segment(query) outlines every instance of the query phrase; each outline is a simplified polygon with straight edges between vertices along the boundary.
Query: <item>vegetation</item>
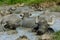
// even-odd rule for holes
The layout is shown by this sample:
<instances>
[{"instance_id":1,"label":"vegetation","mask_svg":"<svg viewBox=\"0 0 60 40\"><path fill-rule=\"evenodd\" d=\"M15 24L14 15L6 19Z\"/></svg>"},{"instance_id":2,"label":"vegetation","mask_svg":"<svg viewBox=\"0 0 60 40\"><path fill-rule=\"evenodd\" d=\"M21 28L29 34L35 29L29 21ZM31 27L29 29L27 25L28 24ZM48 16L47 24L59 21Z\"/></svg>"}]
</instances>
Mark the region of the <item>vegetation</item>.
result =
<instances>
[{"instance_id":1,"label":"vegetation","mask_svg":"<svg viewBox=\"0 0 60 40\"><path fill-rule=\"evenodd\" d=\"M57 2L55 3L60 2L60 0L0 0L0 4L11 4L22 3L30 4L34 3L38 3L47 2L45 1L50 2Z\"/></svg>"},{"instance_id":2,"label":"vegetation","mask_svg":"<svg viewBox=\"0 0 60 40\"><path fill-rule=\"evenodd\" d=\"M60 40L60 31L59 31L55 33L54 34L53 40Z\"/></svg>"}]
</instances>

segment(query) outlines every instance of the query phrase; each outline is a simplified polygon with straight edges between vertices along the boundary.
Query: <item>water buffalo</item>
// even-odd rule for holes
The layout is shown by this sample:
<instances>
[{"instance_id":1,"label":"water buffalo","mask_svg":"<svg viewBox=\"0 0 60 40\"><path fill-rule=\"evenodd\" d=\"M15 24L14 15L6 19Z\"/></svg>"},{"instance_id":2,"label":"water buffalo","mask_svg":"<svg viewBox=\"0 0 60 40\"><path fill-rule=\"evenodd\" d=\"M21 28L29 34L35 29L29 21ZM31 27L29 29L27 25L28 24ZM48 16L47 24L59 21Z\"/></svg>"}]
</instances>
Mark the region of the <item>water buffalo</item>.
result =
<instances>
[{"instance_id":1,"label":"water buffalo","mask_svg":"<svg viewBox=\"0 0 60 40\"><path fill-rule=\"evenodd\" d=\"M41 35L47 32L53 32L55 31L51 28L50 27L50 26L47 21L44 17L40 17L37 23L36 24L38 25L33 28L33 31L37 33L37 35Z\"/></svg>"},{"instance_id":2,"label":"water buffalo","mask_svg":"<svg viewBox=\"0 0 60 40\"><path fill-rule=\"evenodd\" d=\"M1 21L0 24L6 29L16 29L16 27L20 26L20 21L22 20L19 14L11 14L6 16L5 15L2 19L1 17Z\"/></svg>"}]
</instances>

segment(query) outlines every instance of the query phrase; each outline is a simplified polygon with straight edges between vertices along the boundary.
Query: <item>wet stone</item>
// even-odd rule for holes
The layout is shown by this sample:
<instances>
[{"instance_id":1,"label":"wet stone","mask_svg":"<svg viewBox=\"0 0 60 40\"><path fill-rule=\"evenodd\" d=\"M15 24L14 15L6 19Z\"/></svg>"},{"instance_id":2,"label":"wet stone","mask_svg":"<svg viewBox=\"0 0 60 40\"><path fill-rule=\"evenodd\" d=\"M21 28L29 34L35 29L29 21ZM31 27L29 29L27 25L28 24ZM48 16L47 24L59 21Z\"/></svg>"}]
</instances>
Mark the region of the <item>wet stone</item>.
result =
<instances>
[{"instance_id":1,"label":"wet stone","mask_svg":"<svg viewBox=\"0 0 60 40\"><path fill-rule=\"evenodd\" d=\"M52 40L52 35L50 34L44 34L40 36L39 39L40 40Z\"/></svg>"},{"instance_id":2,"label":"wet stone","mask_svg":"<svg viewBox=\"0 0 60 40\"><path fill-rule=\"evenodd\" d=\"M22 35L24 36L21 36L15 40L29 40L26 36Z\"/></svg>"}]
</instances>

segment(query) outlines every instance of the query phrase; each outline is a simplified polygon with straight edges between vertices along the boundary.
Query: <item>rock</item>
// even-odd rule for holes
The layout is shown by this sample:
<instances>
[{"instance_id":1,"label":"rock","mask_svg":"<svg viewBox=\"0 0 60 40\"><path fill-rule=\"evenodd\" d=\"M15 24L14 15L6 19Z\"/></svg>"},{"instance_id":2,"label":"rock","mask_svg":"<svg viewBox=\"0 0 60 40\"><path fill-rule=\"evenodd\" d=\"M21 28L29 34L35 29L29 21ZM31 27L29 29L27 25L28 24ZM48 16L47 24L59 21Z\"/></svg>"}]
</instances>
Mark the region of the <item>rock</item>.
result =
<instances>
[{"instance_id":1,"label":"rock","mask_svg":"<svg viewBox=\"0 0 60 40\"><path fill-rule=\"evenodd\" d=\"M18 7L22 7L26 4L22 3L23 4L18 3L14 6L17 8Z\"/></svg>"},{"instance_id":2,"label":"rock","mask_svg":"<svg viewBox=\"0 0 60 40\"><path fill-rule=\"evenodd\" d=\"M51 40L52 38L53 37L49 34L45 34L41 36L41 40Z\"/></svg>"},{"instance_id":3,"label":"rock","mask_svg":"<svg viewBox=\"0 0 60 40\"><path fill-rule=\"evenodd\" d=\"M2 17L10 14L10 12L6 10L0 10L0 14Z\"/></svg>"},{"instance_id":4,"label":"rock","mask_svg":"<svg viewBox=\"0 0 60 40\"><path fill-rule=\"evenodd\" d=\"M30 40L24 35L22 36L21 36L15 40Z\"/></svg>"},{"instance_id":5,"label":"rock","mask_svg":"<svg viewBox=\"0 0 60 40\"><path fill-rule=\"evenodd\" d=\"M17 8L15 7L10 7L7 11L11 13L8 14L13 14L14 12Z\"/></svg>"},{"instance_id":6,"label":"rock","mask_svg":"<svg viewBox=\"0 0 60 40\"><path fill-rule=\"evenodd\" d=\"M10 7L8 11L15 11L16 9L16 7Z\"/></svg>"}]
</instances>

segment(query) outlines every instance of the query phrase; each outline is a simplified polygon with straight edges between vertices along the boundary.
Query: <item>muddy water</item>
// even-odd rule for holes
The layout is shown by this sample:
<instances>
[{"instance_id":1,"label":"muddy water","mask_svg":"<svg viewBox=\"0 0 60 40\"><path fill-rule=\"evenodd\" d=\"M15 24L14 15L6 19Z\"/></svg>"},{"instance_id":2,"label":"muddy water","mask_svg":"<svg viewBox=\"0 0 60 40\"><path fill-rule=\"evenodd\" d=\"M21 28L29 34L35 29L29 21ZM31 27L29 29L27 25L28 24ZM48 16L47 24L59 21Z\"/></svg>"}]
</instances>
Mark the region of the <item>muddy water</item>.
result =
<instances>
[{"instance_id":1,"label":"muddy water","mask_svg":"<svg viewBox=\"0 0 60 40\"><path fill-rule=\"evenodd\" d=\"M20 37L18 36L22 36L25 35L29 38L27 39L34 40L38 40L37 36L33 33L28 30L27 30L23 28L18 28L16 29L17 33L16 34L12 34L8 35L7 32L2 32L0 35L0 40L16 40L16 39ZM17 8L17 11L16 9L14 13L20 13L22 11L23 12L28 11L33 14L31 17L34 16L32 17L40 15L40 14L44 12L42 11L34 11L28 7L24 6L26 7ZM51 26L51 28L53 28L55 32L60 30L60 21L59 17L60 19L60 14L58 12L57 14L55 13L56 14L52 13L48 15L55 15L57 17L54 25ZM1 8L0 7L0 9L1 9ZM3 9L2 8L2 10L3 10ZM18 16L19 16L19 15L18 14Z\"/></svg>"}]
</instances>

